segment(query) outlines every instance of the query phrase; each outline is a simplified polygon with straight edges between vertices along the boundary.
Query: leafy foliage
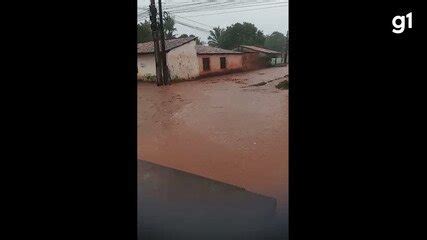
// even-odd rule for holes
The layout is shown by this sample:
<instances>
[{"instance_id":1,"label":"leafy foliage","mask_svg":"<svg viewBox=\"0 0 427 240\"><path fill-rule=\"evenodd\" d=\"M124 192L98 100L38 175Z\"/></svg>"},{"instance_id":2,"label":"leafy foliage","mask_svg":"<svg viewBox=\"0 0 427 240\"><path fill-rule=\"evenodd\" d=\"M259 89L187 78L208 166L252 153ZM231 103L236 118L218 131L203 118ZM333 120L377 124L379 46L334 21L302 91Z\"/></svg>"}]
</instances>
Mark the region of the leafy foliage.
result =
<instances>
[{"instance_id":1,"label":"leafy foliage","mask_svg":"<svg viewBox=\"0 0 427 240\"><path fill-rule=\"evenodd\" d=\"M218 25L218 27L212 28L214 29L210 31L210 36L208 38L208 45L214 47L221 47L222 35L224 31L225 30L221 29Z\"/></svg>"},{"instance_id":2,"label":"leafy foliage","mask_svg":"<svg viewBox=\"0 0 427 240\"><path fill-rule=\"evenodd\" d=\"M137 26L137 42L139 43L151 41L153 40L152 36L151 25L150 21L146 21L138 23ZM163 19L163 26L165 35L165 39L171 39L175 38L175 36L174 32L176 31L174 19L166 12L164 12Z\"/></svg>"},{"instance_id":3,"label":"leafy foliage","mask_svg":"<svg viewBox=\"0 0 427 240\"><path fill-rule=\"evenodd\" d=\"M224 29L218 26L212 29L208 38L208 46L218 47L226 49L233 49L240 45L248 45L263 46L270 49L282 52L286 51L287 47L287 36L277 31L269 35L265 36L261 30L258 30L256 26L251 23L246 22L242 23L236 23L229 26ZM137 24L137 37L138 43L152 41L152 35L150 23L148 20ZM175 31L176 33L175 22L174 20L166 11L163 16L165 36L165 39L171 39L176 38ZM181 34L179 38L195 36L193 34ZM197 37L196 42L199 45L204 45L205 43L201 41Z\"/></svg>"},{"instance_id":4,"label":"leafy foliage","mask_svg":"<svg viewBox=\"0 0 427 240\"><path fill-rule=\"evenodd\" d=\"M287 36L280 32L276 31L269 35L265 36L262 31L257 29L254 24L245 22L243 24L239 23L236 23L224 29L217 27L213 28L210 32L208 39L208 45L210 46L223 48L228 49L233 49L240 45L253 45L267 48L273 50L277 51L282 52L286 51L287 47Z\"/></svg>"},{"instance_id":5,"label":"leafy foliage","mask_svg":"<svg viewBox=\"0 0 427 240\"><path fill-rule=\"evenodd\" d=\"M164 12L163 17L163 26L165 34L165 39L171 39L175 38L175 34L174 33L176 30L175 26L175 22L173 18L168 14L170 13Z\"/></svg>"},{"instance_id":6,"label":"leafy foliage","mask_svg":"<svg viewBox=\"0 0 427 240\"><path fill-rule=\"evenodd\" d=\"M284 90L285 89L289 89L289 81L287 80L285 80L276 85L276 88Z\"/></svg>"},{"instance_id":7,"label":"leafy foliage","mask_svg":"<svg viewBox=\"0 0 427 240\"><path fill-rule=\"evenodd\" d=\"M269 49L281 52L284 52L286 49L286 43L287 39L285 35L282 33L276 31L271 34L266 36L266 38L264 46Z\"/></svg>"},{"instance_id":8,"label":"leafy foliage","mask_svg":"<svg viewBox=\"0 0 427 240\"><path fill-rule=\"evenodd\" d=\"M265 37L262 31L257 29L254 24L245 22L243 24L239 23L236 23L232 25L227 27L225 31L221 35L219 45L221 48L230 49L236 48L239 45L250 45L263 46L265 41Z\"/></svg>"},{"instance_id":9,"label":"leafy foliage","mask_svg":"<svg viewBox=\"0 0 427 240\"><path fill-rule=\"evenodd\" d=\"M147 21L143 22L142 24L142 22L137 24L137 42L140 43L145 42L152 41L152 37L151 26L149 22Z\"/></svg>"}]
</instances>

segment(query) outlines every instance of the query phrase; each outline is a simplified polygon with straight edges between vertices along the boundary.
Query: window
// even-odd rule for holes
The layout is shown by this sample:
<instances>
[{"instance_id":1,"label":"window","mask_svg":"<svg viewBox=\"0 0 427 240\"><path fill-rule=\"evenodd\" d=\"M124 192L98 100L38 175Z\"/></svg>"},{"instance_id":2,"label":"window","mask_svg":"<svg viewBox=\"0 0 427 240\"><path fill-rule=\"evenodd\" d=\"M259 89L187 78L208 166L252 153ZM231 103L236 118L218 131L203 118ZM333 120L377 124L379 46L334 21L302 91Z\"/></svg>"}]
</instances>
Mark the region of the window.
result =
<instances>
[{"instance_id":1,"label":"window","mask_svg":"<svg viewBox=\"0 0 427 240\"><path fill-rule=\"evenodd\" d=\"M226 67L226 58L224 57L220 57L220 65L221 69L225 69Z\"/></svg>"},{"instance_id":2,"label":"window","mask_svg":"<svg viewBox=\"0 0 427 240\"><path fill-rule=\"evenodd\" d=\"M203 71L209 71L210 69L210 59L208 58L203 58Z\"/></svg>"}]
</instances>

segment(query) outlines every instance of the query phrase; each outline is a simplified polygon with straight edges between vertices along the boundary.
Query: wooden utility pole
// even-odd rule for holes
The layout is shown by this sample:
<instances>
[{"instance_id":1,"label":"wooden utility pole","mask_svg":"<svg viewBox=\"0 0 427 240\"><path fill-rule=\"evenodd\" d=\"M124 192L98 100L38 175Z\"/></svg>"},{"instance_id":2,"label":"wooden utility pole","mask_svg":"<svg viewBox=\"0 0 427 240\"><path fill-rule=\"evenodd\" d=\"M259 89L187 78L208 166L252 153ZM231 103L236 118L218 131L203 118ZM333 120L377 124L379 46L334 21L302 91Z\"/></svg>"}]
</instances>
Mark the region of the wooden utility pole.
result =
<instances>
[{"instance_id":1,"label":"wooden utility pole","mask_svg":"<svg viewBox=\"0 0 427 240\"><path fill-rule=\"evenodd\" d=\"M154 47L154 52L156 68L156 83L158 86L163 84L162 72L161 67L161 61L159 53L159 38L157 20L157 11L155 5L155 0L150 0L150 13L151 27L153 39Z\"/></svg>"},{"instance_id":2,"label":"wooden utility pole","mask_svg":"<svg viewBox=\"0 0 427 240\"><path fill-rule=\"evenodd\" d=\"M170 80L169 70L167 64L166 54L165 47L166 49L165 43L165 39L163 25L163 19L162 4L162 0L158 0L159 8L159 17L160 25L159 29L160 33L161 51L161 61L163 77L163 80L165 84L170 84L171 81Z\"/></svg>"},{"instance_id":3,"label":"wooden utility pole","mask_svg":"<svg viewBox=\"0 0 427 240\"><path fill-rule=\"evenodd\" d=\"M287 30L286 38L286 42L285 49L286 47L285 64L289 63L288 62L289 54L289 35Z\"/></svg>"}]
</instances>

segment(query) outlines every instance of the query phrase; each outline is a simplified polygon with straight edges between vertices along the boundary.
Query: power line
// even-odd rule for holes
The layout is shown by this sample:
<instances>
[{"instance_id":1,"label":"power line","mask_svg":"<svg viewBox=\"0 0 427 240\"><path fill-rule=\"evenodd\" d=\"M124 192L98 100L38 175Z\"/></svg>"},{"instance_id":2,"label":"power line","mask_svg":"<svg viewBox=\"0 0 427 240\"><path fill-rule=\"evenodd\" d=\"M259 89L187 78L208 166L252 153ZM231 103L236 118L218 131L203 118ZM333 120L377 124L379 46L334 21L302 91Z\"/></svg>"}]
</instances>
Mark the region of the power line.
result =
<instances>
[{"instance_id":1,"label":"power line","mask_svg":"<svg viewBox=\"0 0 427 240\"><path fill-rule=\"evenodd\" d=\"M274 6L283 4L287 4L289 2L281 1L279 2L257 3L255 4L235 4L235 3L231 5L218 5L208 8L194 8L178 10L172 10L168 12L174 13L178 13L195 12L203 12L208 11L223 10L236 9L253 7L268 6Z\"/></svg>"},{"instance_id":2,"label":"power line","mask_svg":"<svg viewBox=\"0 0 427 240\"><path fill-rule=\"evenodd\" d=\"M189 21L191 21L197 23L201 25L206 26L210 28L214 28L214 27L200 22L190 19L186 17L181 16L174 14L171 16L177 17L188 20Z\"/></svg>"},{"instance_id":3,"label":"power line","mask_svg":"<svg viewBox=\"0 0 427 240\"><path fill-rule=\"evenodd\" d=\"M186 2L171 4L165 4L164 6L164 10L168 10L173 8L188 7L189 7L197 5L209 4L213 3L209 1L203 2L196 2L192 1L190 2ZM144 9L148 9L148 7L139 7L137 8Z\"/></svg>"},{"instance_id":4,"label":"power line","mask_svg":"<svg viewBox=\"0 0 427 240\"><path fill-rule=\"evenodd\" d=\"M202 2L204 3L188 4L178 5L173 7L169 7L164 10L182 10L182 8L184 8L188 9L204 7L213 5L217 5L219 3L206 2Z\"/></svg>"},{"instance_id":5,"label":"power line","mask_svg":"<svg viewBox=\"0 0 427 240\"><path fill-rule=\"evenodd\" d=\"M190 19L187 17L197 17L210 15L214 15L244 12L271 8L284 7L288 7L288 1L272 1L267 3L263 2L241 2L229 2L215 3L216 6L208 9L204 8L206 5L202 6L203 4L207 4L212 5L212 2L204 2L185 4L194 6L196 3L198 6L192 8L188 8L184 11L185 10L179 11L168 11L173 17L177 17L183 19L208 27L212 29L213 27L209 25ZM248 9L233 11L220 12L201 14L202 15L184 16L176 15L176 13L199 12L207 12L218 11L226 9L236 9L247 8L250 7L255 7L257 8ZM195 26L185 22L180 21L175 19L175 22L181 25L195 29L199 31L205 32L209 32L210 30L201 27ZM147 15L144 15L148 10L144 11L140 11L138 14L138 19L144 19L148 17ZM266 6L264 7L258 7L260 6ZM234 6L239 5L241 6Z\"/></svg>"},{"instance_id":6,"label":"power line","mask_svg":"<svg viewBox=\"0 0 427 240\"><path fill-rule=\"evenodd\" d=\"M237 13L251 11L265 9L275 8L280 7L286 7L289 5L285 4L287 5L272 6L260 8L249 9L237 11L222 12L216 13L211 13L198 15L186 16L187 17L197 17L201 16L216 15L220 14Z\"/></svg>"},{"instance_id":7,"label":"power line","mask_svg":"<svg viewBox=\"0 0 427 240\"><path fill-rule=\"evenodd\" d=\"M273 1L266 4L264 1L264 3L256 1L257 2L244 2L240 1L238 2L228 2L222 3L222 7L221 5L219 8L217 3L213 3L216 5L213 9L209 8L208 10L196 7L197 8L191 8L190 10L182 11L180 12L188 12L191 10L192 12L196 11L194 9L198 8L200 12L201 11L211 11L215 10L217 11L223 9L234 9L252 7L259 6L268 5L272 6L272 4L276 5L286 3L286 2L279 1L281 2ZM210 28L214 28L214 27L194 20L181 16L174 14L177 12L175 11L167 11L172 15L201 25L206 26ZM146 12L148 12L148 10L144 11L141 11L138 15L139 19L141 19L145 18ZM230 5L237 5L235 4L239 5L232 8L230 8ZM199 4L210 3L208 2L204 2L202 3L197 3ZM252 4L250 5L241 5L243 4ZM226 8L223 7L226 5ZM212 5L212 3L209 4Z\"/></svg>"},{"instance_id":8,"label":"power line","mask_svg":"<svg viewBox=\"0 0 427 240\"><path fill-rule=\"evenodd\" d=\"M144 12L146 11L138 13L137 14L138 18L140 16L148 15L148 12Z\"/></svg>"},{"instance_id":9,"label":"power line","mask_svg":"<svg viewBox=\"0 0 427 240\"><path fill-rule=\"evenodd\" d=\"M164 6L168 8L175 7L181 7L192 6L197 5L210 4L213 2L211 1L207 1L197 2L191 1L189 2L183 2L171 4L166 5Z\"/></svg>"},{"instance_id":10,"label":"power line","mask_svg":"<svg viewBox=\"0 0 427 240\"><path fill-rule=\"evenodd\" d=\"M216 2L208 2L203 5L193 6L184 6L185 9L181 9L183 8L180 6L173 8L169 8L169 10L174 11L187 10L191 10L204 9L207 7L214 6L218 6L231 5L242 4L239 2L225 2L220 3Z\"/></svg>"},{"instance_id":11,"label":"power line","mask_svg":"<svg viewBox=\"0 0 427 240\"><path fill-rule=\"evenodd\" d=\"M213 2L203 2L180 5L175 7L165 8L166 11L173 13L193 12L202 11L219 10L223 9L226 10L238 8L256 7L266 5L271 5L285 3L289 3L286 1L260 1L262 2L256 1L241 1L237 2L233 1L234 2L219 2L221 3L216 2L212 3ZM139 11L145 10L146 12L148 9L148 7L143 8L140 6Z\"/></svg>"},{"instance_id":12,"label":"power line","mask_svg":"<svg viewBox=\"0 0 427 240\"><path fill-rule=\"evenodd\" d=\"M175 20L176 23L184 26L192 28L196 30L198 30L204 32L210 33L210 30L196 26L183 22L179 21L180 20Z\"/></svg>"}]
</instances>

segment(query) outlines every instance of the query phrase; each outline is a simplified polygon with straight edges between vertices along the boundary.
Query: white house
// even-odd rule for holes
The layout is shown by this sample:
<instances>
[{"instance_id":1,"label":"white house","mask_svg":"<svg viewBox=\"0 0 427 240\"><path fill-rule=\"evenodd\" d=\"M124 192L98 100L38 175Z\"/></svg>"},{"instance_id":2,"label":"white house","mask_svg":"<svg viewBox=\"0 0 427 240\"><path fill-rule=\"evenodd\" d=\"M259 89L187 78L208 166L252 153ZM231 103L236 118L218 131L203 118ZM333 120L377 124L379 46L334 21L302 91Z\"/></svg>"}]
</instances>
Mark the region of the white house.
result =
<instances>
[{"instance_id":1,"label":"white house","mask_svg":"<svg viewBox=\"0 0 427 240\"><path fill-rule=\"evenodd\" d=\"M176 78L185 79L193 78L199 76L199 66L196 49L196 37L190 37L186 38L182 38L167 40L165 42L166 58L170 73L172 79ZM151 42L142 43L138 44L137 56L138 72L138 80L146 76L155 76L156 72L154 52L154 44L152 40Z\"/></svg>"}]
</instances>

